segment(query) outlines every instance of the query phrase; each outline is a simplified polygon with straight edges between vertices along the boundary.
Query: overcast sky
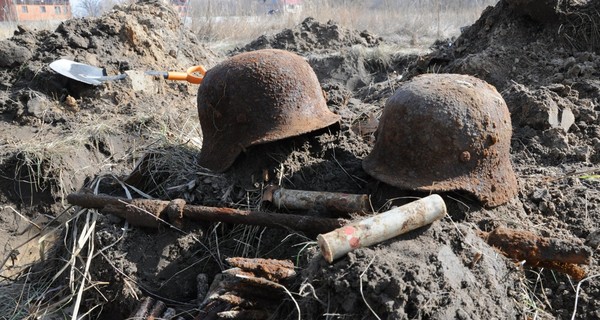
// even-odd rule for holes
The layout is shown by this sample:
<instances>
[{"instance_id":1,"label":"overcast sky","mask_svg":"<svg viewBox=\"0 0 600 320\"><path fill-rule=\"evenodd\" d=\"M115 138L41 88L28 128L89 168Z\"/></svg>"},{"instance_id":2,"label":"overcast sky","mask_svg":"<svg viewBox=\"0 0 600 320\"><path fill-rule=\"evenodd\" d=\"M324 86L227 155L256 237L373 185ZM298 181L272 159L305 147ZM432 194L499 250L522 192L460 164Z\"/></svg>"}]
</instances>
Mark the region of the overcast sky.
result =
<instances>
[{"instance_id":1,"label":"overcast sky","mask_svg":"<svg viewBox=\"0 0 600 320\"><path fill-rule=\"evenodd\" d=\"M70 0L72 10L74 15L76 16L80 16L85 13L79 8L79 4L80 4L82 0ZM103 1L105 0L101 0L99 1Z\"/></svg>"},{"instance_id":2,"label":"overcast sky","mask_svg":"<svg viewBox=\"0 0 600 320\"><path fill-rule=\"evenodd\" d=\"M81 0L72 0L70 1L71 5L72 11L76 16L79 16L79 10L78 6Z\"/></svg>"}]
</instances>

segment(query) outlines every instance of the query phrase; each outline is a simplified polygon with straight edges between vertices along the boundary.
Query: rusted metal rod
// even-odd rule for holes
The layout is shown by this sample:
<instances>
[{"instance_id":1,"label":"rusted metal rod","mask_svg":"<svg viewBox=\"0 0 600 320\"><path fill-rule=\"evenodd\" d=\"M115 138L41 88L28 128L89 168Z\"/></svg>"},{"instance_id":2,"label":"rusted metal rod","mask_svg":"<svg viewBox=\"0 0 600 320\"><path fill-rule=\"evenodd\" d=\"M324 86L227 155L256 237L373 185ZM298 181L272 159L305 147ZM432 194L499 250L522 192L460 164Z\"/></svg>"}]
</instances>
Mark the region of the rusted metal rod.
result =
<instances>
[{"instance_id":1,"label":"rusted metal rod","mask_svg":"<svg viewBox=\"0 0 600 320\"><path fill-rule=\"evenodd\" d=\"M255 225L267 227L282 228L315 233L321 233L333 230L343 225L345 221L341 219L333 219L296 215L243 210L228 208L223 208L194 205L188 205L181 199L170 201L142 199L128 199L103 195L73 193L67 196L67 201L72 204L86 208L95 208L107 213L111 213L126 219L133 225L157 228L163 220L173 221L184 218L194 220L240 224Z\"/></svg>"},{"instance_id":2,"label":"rusted metal rod","mask_svg":"<svg viewBox=\"0 0 600 320\"><path fill-rule=\"evenodd\" d=\"M161 316L166 309L167 308L165 303L159 300L158 299L152 308L149 313L148 318L153 320L156 319L161 318Z\"/></svg>"},{"instance_id":3,"label":"rusted metal rod","mask_svg":"<svg viewBox=\"0 0 600 320\"><path fill-rule=\"evenodd\" d=\"M540 261L554 261L566 263L585 264L591 263L592 250L581 243L555 238L541 237L531 232L500 227L484 235L488 244L497 248L510 257L520 261L527 260L528 263L534 264Z\"/></svg>"},{"instance_id":4,"label":"rusted metal rod","mask_svg":"<svg viewBox=\"0 0 600 320\"><path fill-rule=\"evenodd\" d=\"M248 272L257 277L261 277L271 281L278 281L292 277L296 275L293 262L289 260L266 259L260 258L251 258L234 257L226 259L226 260L231 266L236 267Z\"/></svg>"},{"instance_id":5,"label":"rusted metal rod","mask_svg":"<svg viewBox=\"0 0 600 320\"><path fill-rule=\"evenodd\" d=\"M586 273L578 264L590 264L591 260L592 252L590 248L580 243L555 238L541 237L533 233L526 231L500 227L488 233L482 233L482 237L486 240L488 244L498 249L506 256L516 261L524 261L527 265L535 267L542 267L551 269L568 274L577 280L583 279Z\"/></svg>"},{"instance_id":6,"label":"rusted metal rod","mask_svg":"<svg viewBox=\"0 0 600 320\"><path fill-rule=\"evenodd\" d=\"M246 320L251 319L253 320L268 319L269 314L263 310L238 310L234 311L224 311L217 314L222 319L233 319Z\"/></svg>"},{"instance_id":7,"label":"rusted metal rod","mask_svg":"<svg viewBox=\"0 0 600 320\"><path fill-rule=\"evenodd\" d=\"M139 304L138 307L131 315L128 319L150 320L159 319L164 319L166 320L174 318L176 314L175 310L171 308L167 308L165 303L160 300L156 300L150 297L144 297Z\"/></svg>"},{"instance_id":8,"label":"rusted metal rod","mask_svg":"<svg viewBox=\"0 0 600 320\"><path fill-rule=\"evenodd\" d=\"M289 260L281 260L257 258L251 258L233 257L226 260L233 267L222 272L215 277L205 298L199 306L200 313L194 320L217 319L267 319L269 315L269 310L274 310L280 302L285 290L280 281L290 279L295 276L294 263Z\"/></svg>"},{"instance_id":9,"label":"rusted metal rod","mask_svg":"<svg viewBox=\"0 0 600 320\"><path fill-rule=\"evenodd\" d=\"M390 210L369 218L364 219L345 226L325 234L318 235L317 240L323 256L326 261L331 263L336 259L343 256L354 249L371 245L391 238L431 223L443 217L447 211L445 203L439 195L434 194L421 199Z\"/></svg>"},{"instance_id":10,"label":"rusted metal rod","mask_svg":"<svg viewBox=\"0 0 600 320\"><path fill-rule=\"evenodd\" d=\"M153 298L149 297L144 297L146 298L143 298L138 307L130 317L134 319L146 319L149 314L151 309L154 305L155 301Z\"/></svg>"},{"instance_id":11,"label":"rusted metal rod","mask_svg":"<svg viewBox=\"0 0 600 320\"><path fill-rule=\"evenodd\" d=\"M297 190L287 189L276 187L268 187L263 194L263 200L271 202L278 208L283 208L291 210L302 210L311 209L317 207L322 207L330 211L348 213L365 213L370 211L369 198L367 194L353 194L333 192Z\"/></svg>"}]
</instances>

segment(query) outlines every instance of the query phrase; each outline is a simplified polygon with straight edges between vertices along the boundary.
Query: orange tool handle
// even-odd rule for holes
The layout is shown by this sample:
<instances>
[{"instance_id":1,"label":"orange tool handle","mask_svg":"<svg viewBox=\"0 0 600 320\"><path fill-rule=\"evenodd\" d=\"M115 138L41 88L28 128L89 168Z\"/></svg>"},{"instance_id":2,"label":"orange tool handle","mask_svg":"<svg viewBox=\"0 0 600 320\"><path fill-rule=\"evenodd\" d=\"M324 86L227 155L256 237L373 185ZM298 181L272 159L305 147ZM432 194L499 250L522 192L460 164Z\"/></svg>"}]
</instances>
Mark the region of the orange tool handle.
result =
<instances>
[{"instance_id":1,"label":"orange tool handle","mask_svg":"<svg viewBox=\"0 0 600 320\"><path fill-rule=\"evenodd\" d=\"M195 84L201 84L206 73L206 69L203 66L199 65L198 66L194 66L187 69L186 72L168 72L166 79L171 80L183 80ZM195 75L196 72L202 75L200 76Z\"/></svg>"}]
</instances>

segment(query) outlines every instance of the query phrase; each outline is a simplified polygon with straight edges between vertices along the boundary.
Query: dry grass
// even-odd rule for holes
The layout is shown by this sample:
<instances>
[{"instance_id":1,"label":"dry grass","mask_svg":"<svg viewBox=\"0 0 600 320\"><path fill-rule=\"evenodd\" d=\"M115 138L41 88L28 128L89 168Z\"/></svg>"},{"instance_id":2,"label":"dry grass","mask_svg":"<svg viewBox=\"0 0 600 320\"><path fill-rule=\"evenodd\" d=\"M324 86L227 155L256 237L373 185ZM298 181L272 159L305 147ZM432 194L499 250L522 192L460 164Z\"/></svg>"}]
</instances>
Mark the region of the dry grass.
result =
<instances>
[{"instance_id":1,"label":"dry grass","mask_svg":"<svg viewBox=\"0 0 600 320\"><path fill-rule=\"evenodd\" d=\"M71 217L57 226L52 227L49 232L61 235L63 242L59 241L55 243L57 250L62 253L54 256L48 260L37 263L14 279L2 278L0 282L0 312L5 319L55 319L71 317L75 320L81 314L80 309L83 293L89 290L94 289L104 284L93 281L89 275L89 268L95 253L94 244L94 237L97 214L96 210L81 210L73 213ZM28 240L29 242L40 239L35 237Z\"/></svg>"},{"instance_id":2,"label":"dry grass","mask_svg":"<svg viewBox=\"0 0 600 320\"><path fill-rule=\"evenodd\" d=\"M495 4L498 0L450 0L446 1L436 0L408 1L375 0L371 1L349 0L326 1L306 0L301 11L292 13L267 14L269 8L273 8L268 0L264 5L259 2L247 6L247 1L237 0L222 1L217 4L209 0L199 0L191 3L191 15L192 29L203 39L213 42L240 43L247 42L261 35L273 33L295 26L307 17L312 17L323 23L331 20L344 27L356 30L366 30L384 36L413 44L429 44L432 40L456 36L460 33L460 28L472 24L486 7Z\"/></svg>"},{"instance_id":3,"label":"dry grass","mask_svg":"<svg viewBox=\"0 0 600 320\"><path fill-rule=\"evenodd\" d=\"M75 126L69 134L48 134L53 130L43 130L51 124L40 123L38 134L28 139L15 139L4 145L0 153L0 165L12 160L16 177L28 190L27 194L35 194L52 188L52 194L60 194L64 200L66 194L81 186L69 185L74 175L81 175L91 169L78 166L94 166L92 171L109 172L120 165L119 161L138 159L141 151L164 151L177 146L180 153L168 153L172 157L156 167L169 169L168 186L195 178L194 156L198 153L198 120L188 121L184 111L172 107L170 112L146 112L117 121L107 122L102 119L115 119L111 114L90 114L89 125ZM71 209L68 217L41 227L61 238L56 243L60 250L55 251L46 261L33 261L30 267L11 278L0 278L0 314L2 319L56 319L77 318L87 312L92 312L107 301L103 296L101 287L106 284L97 282L89 271L93 261L103 259L102 252L116 243L103 248L95 247L94 237L98 213L94 210L83 210L75 211ZM124 136L123 128L139 123L151 123L147 126L140 125L140 133L147 137L147 143L128 150L124 158L91 159L84 163L79 163L76 157L65 163L66 158L87 152L87 148L99 148L96 142L105 141L108 136ZM112 174L97 176L87 187L98 193L98 186L102 180L119 180ZM26 241L35 246L41 235ZM129 195L136 191L123 184ZM9 266L0 265L0 272ZM76 167L64 166L75 162ZM85 300L91 296L97 301ZM95 292L91 295L85 294L90 290ZM61 106L54 105L55 110Z\"/></svg>"},{"instance_id":4,"label":"dry grass","mask_svg":"<svg viewBox=\"0 0 600 320\"><path fill-rule=\"evenodd\" d=\"M344 27L356 30L367 30L374 33L414 45L428 45L434 40L458 35L461 28L474 22L485 8L498 2L498 0L422 0L416 1L382 0L305 0L302 9L296 12L287 13L267 1L225 0L221 1L205 0L191 0L187 19L190 23L190 28L204 40L210 42L215 46L228 48L248 42L261 35L275 33L298 24L307 17L312 17L323 23L332 20ZM16 29L17 23L0 23L0 39L10 37ZM24 23L28 28L50 30L55 28L60 21L44 22L35 23ZM280 13L268 14L269 9L280 9Z\"/></svg>"},{"instance_id":5,"label":"dry grass","mask_svg":"<svg viewBox=\"0 0 600 320\"><path fill-rule=\"evenodd\" d=\"M3 319L63 319L70 318L75 319L88 313L107 302L101 292L101 287L107 283L98 283L90 273L90 267L95 259L101 259L104 251L123 239L124 235L104 248L95 247L95 233L98 214L96 210L83 209L78 211L68 210L71 216L58 225L54 225L49 232L60 235L61 239L55 244L62 248L49 261L40 261L14 278L0 278L0 313ZM4 155L19 151L21 162L17 164L18 170L28 171L28 182L35 191L43 188L50 176L61 177L57 172L60 168L61 162L56 160L62 154L71 154L82 148L84 143L89 142L91 137L114 133L112 129L101 125L82 128L81 132L74 132L67 140L49 136L39 137L36 143L24 142L9 146ZM199 150L194 150L191 142L192 148L176 148L180 153L169 152L170 158L154 164L152 168L159 170L171 168L164 183L174 184L195 177L194 155ZM151 142L147 149L154 152L169 150L173 150L175 146L189 145L192 140L188 138L189 124L183 122L177 127L169 129L165 122L165 130L150 132ZM88 186L95 193L99 192L98 188L103 180L115 180L119 182L128 195L135 194L135 189L128 186L111 174L97 176ZM90 301L83 302L87 291L97 291L93 296L98 300L90 307ZM28 239L28 242L37 241L39 237ZM153 174L161 175L165 172L153 172ZM56 185L61 188L60 180ZM136 155L130 154L132 158Z\"/></svg>"}]
</instances>

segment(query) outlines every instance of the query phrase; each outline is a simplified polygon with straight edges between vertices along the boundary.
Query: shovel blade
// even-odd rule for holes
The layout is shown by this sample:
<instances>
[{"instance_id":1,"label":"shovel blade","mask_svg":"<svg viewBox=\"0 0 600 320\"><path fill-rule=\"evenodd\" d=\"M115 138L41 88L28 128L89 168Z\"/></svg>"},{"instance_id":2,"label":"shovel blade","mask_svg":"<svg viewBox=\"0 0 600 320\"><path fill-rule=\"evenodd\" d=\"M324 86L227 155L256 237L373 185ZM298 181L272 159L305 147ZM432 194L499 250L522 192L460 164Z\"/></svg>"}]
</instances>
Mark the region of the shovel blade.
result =
<instances>
[{"instance_id":1,"label":"shovel blade","mask_svg":"<svg viewBox=\"0 0 600 320\"><path fill-rule=\"evenodd\" d=\"M80 63L65 59L61 59L50 63L50 68L62 75L80 82L92 85L100 85L105 81L122 79L127 76L123 74L115 76L106 76L103 69L85 64Z\"/></svg>"}]
</instances>

